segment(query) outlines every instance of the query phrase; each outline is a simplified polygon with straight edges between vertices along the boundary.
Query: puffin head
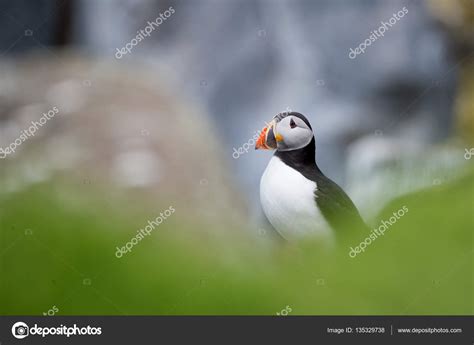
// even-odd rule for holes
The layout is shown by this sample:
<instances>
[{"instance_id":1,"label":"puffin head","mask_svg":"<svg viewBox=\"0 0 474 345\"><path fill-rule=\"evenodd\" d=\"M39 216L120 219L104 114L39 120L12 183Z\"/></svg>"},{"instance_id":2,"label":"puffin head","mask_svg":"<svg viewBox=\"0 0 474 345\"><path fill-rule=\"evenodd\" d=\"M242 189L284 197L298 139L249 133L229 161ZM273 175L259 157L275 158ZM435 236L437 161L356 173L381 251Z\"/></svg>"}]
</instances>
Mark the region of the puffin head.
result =
<instances>
[{"instance_id":1,"label":"puffin head","mask_svg":"<svg viewBox=\"0 0 474 345\"><path fill-rule=\"evenodd\" d=\"M309 122L304 115L296 112L284 112L276 115L267 126L263 128L256 143L255 149L264 149L268 150L275 149L278 151L291 151L300 149L310 144L314 136L311 126Z\"/></svg>"}]
</instances>

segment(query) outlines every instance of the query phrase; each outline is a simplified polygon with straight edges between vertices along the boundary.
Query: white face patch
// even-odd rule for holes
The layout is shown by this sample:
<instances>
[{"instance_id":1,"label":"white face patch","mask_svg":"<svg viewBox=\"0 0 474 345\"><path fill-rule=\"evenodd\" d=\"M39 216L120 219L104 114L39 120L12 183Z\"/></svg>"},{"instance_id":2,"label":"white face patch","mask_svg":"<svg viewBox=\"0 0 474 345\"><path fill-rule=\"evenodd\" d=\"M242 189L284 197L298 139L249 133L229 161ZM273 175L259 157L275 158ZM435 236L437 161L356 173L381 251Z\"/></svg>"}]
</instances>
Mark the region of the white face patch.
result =
<instances>
[{"instance_id":1,"label":"white face patch","mask_svg":"<svg viewBox=\"0 0 474 345\"><path fill-rule=\"evenodd\" d=\"M310 143L313 137L313 133L312 131L303 120L296 116L290 116L285 117L279 121L276 125L276 134L280 135L282 139L281 141L277 141L277 150L282 151L289 151L299 149L304 147Z\"/></svg>"}]
</instances>

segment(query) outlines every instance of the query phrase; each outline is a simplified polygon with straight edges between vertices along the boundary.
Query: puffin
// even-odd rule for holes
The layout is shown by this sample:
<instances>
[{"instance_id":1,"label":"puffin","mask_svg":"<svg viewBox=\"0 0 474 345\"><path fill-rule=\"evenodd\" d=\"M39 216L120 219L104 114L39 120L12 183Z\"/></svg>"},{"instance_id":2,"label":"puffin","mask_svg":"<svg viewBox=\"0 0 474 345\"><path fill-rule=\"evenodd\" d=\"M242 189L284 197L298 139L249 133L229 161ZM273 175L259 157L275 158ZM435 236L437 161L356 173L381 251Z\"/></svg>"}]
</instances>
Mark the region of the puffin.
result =
<instances>
[{"instance_id":1,"label":"puffin","mask_svg":"<svg viewBox=\"0 0 474 345\"><path fill-rule=\"evenodd\" d=\"M315 137L310 123L306 117L299 112L280 112L262 129L255 145L255 150L276 150L262 175L260 183L260 199L263 212L270 223L281 236L288 241L292 241L310 237L333 243L339 234L345 234L368 229L353 202L340 186L324 175L316 163L316 151Z\"/></svg>"}]
</instances>

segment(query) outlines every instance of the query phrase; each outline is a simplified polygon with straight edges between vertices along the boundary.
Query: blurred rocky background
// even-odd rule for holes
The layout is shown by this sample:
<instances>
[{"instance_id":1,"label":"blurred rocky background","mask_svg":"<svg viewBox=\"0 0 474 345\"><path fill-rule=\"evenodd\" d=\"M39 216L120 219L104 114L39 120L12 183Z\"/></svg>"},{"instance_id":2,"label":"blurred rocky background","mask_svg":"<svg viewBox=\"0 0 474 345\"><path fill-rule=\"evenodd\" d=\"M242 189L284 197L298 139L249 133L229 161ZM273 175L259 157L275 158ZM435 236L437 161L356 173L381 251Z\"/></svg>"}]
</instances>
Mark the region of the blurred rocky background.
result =
<instances>
[{"instance_id":1,"label":"blurred rocky background","mask_svg":"<svg viewBox=\"0 0 474 345\"><path fill-rule=\"evenodd\" d=\"M345 187L366 216L371 218L391 198L450 179L457 167L468 163L462 155L473 135L472 66L473 62L473 4L470 0L390 1L292 1L248 0L244 1L94 0L36 1L1 1L0 62L0 143L6 147L27 123L52 106L60 107L61 115L1 164L12 164L4 181L6 192L20 187L29 180L52 178L52 171L71 169L80 181L99 174L105 180L127 188L158 187L147 191L153 194L176 191L184 203L202 183L216 186L212 199L222 206L250 217L260 217L258 183L269 158L268 154L250 152L233 159L233 150L248 142L267 120L279 111L290 109L307 114L316 132L318 162L324 172ZM355 59L349 59L349 49L358 46L374 29L405 6L409 13ZM176 12L120 60L114 55L142 29L171 5ZM78 166L98 171L82 174Z\"/></svg>"},{"instance_id":2,"label":"blurred rocky background","mask_svg":"<svg viewBox=\"0 0 474 345\"><path fill-rule=\"evenodd\" d=\"M92 60L60 53L53 60L42 53L29 58L3 62L0 67L5 71L2 81L5 91L2 112L1 146L6 148L12 140L11 134L20 133L54 106L59 112L36 131L35 135L17 147L16 151L3 160L3 171L2 191L8 193L18 192L28 188L33 184L51 181L62 181L67 185L110 193L110 196L137 193L144 198L143 203L159 203L168 200L181 209L185 209L189 218L198 217L213 223L223 222L221 214L235 221L245 217L243 202L227 173L228 167L218 158L223 156L219 143L215 140L214 129L203 118L202 112L176 96L178 92L163 84L163 80L153 78L146 69L121 66L117 63Z\"/></svg>"}]
</instances>

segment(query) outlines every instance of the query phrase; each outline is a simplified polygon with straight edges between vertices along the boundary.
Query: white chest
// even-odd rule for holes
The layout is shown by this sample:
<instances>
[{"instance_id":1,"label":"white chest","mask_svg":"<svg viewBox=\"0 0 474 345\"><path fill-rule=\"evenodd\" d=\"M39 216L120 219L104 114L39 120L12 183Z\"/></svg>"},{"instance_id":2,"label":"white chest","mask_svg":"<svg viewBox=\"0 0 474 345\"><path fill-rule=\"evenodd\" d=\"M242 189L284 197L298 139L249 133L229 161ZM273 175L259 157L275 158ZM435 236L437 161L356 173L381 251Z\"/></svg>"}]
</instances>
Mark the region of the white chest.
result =
<instances>
[{"instance_id":1,"label":"white chest","mask_svg":"<svg viewBox=\"0 0 474 345\"><path fill-rule=\"evenodd\" d=\"M316 205L315 198L316 183L306 178L299 172L282 162L278 157L274 156L270 161L261 179L260 186L260 197L263 210L267 218L272 225L285 239L290 240L308 236L325 237L332 238L332 232L328 224L319 210Z\"/></svg>"}]
</instances>

